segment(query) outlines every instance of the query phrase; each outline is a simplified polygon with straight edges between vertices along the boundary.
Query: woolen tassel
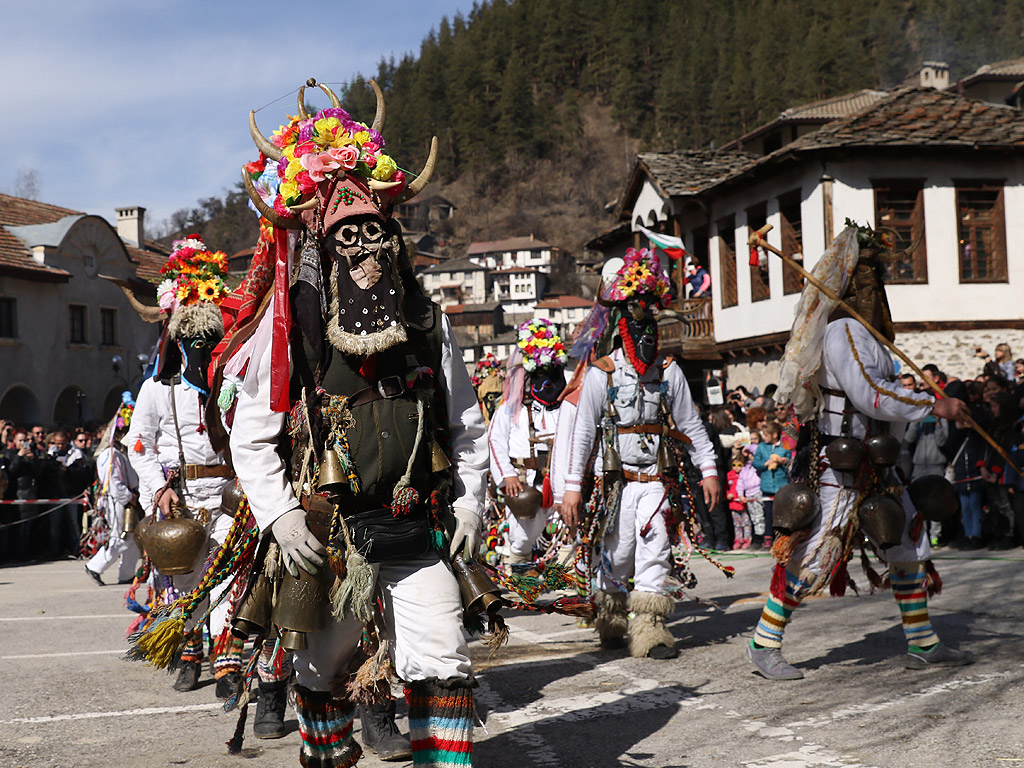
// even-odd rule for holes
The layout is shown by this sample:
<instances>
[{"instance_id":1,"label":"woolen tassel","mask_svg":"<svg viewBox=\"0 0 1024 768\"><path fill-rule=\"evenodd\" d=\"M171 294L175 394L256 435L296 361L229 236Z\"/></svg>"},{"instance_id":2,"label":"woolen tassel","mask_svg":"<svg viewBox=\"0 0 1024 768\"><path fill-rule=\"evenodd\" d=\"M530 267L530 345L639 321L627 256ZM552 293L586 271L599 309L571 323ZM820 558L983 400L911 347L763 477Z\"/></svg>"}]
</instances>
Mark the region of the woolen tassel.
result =
<instances>
[{"instance_id":1,"label":"woolen tassel","mask_svg":"<svg viewBox=\"0 0 1024 768\"><path fill-rule=\"evenodd\" d=\"M784 566L780 564L775 565L770 585L770 594L776 599L781 602L785 596L787 582L786 577L786 571Z\"/></svg>"},{"instance_id":2,"label":"woolen tassel","mask_svg":"<svg viewBox=\"0 0 1024 768\"><path fill-rule=\"evenodd\" d=\"M240 753L242 748L249 705L249 701L247 697L245 701L241 706L234 733L230 740L226 742L229 754L236 755Z\"/></svg>"},{"instance_id":3,"label":"woolen tassel","mask_svg":"<svg viewBox=\"0 0 1024 768\"><path fill-rule=\"evenodd\" d=\"M501 646L508 642L510 634L509 628L501 615L495 613L488 616L488 637L483 641L484 645L493 651L497 651Z\"/></svg>"},{"instance_id":4,"label":"woolen tassel","mask_svg":"<svg viewBox=\"0 0 1024 768\"><path fill-rule=\"evenodd\" d=\"M136 648L143 658L152 666L159 669L166 669L171 663L184 638L184 618L179 614L158 623L153 629L142 634L135 643Z\"/></svg>"},{"instance_id":5,"label":"woolen tassel","mask_svg":"<svg viewBox=\"0 0 1024 768\"><path fill-rule=\"evenodd\" d=\"M337 584L332 596L333 615L340 620L349 612L355 619L364 624L370 623L373 618L373 592L375 580L373 568L358 552L350 551L347 558L347 576Z\"/></svg>"},{"instance_id":6,"label":"woolen tassel","mask_svg":"<svg viewBox=\"0 0 1024 768\"><path fill-rule=\"evenodd\" d=\"M836 597L841 597L845 595L849 579L846 559L842 559L837 565L833 571L831 576L829 588L831 596Z\"/></svg>"},{"instance_id":7,"label":"woolen tassel","mask_svg":"<svg viewBox=\"0 0 1024 768\"><path fill-rule=\"evenodd\" d=\"M385 702L390 697L390 682L395 673L390 659L389 642L383 638L379 643L375 653L364 661L346 687L346 691L353 702L365 706L371 706L377 703Z\"/></svg>"},{"instance_id":8,"label":"woolen tassel","mask_svg":"<svg viewBox=\"0 0 1024 768\"><path fill-rule=\"evenodd\" d=\"M942 581L932 560L928 559L924 563L927 576L927 592L929 597L940 594L943 586Z\"/></svg>"},{"instance_id":9,"label":"woolen tassel","mask_svg":"<svg viewBox=\"0 0 1024 768\"><path fill-rule=\"evenodd\" d=\"M553 493L551 488L551 484L549 475L545 474L542 485L542 508L551 508L554 504Z\"/></svg>"},{"instance_id":10,"label":"woolen tassel","mask_svg":"<svg viewBox=\"0 0 1024 768\"><path fill-rule=\"evenodd\" d=\"M882 579L876 571L872 568L866 551L862 547L860 556L862 568L871 585L871 592L882 589L883 585Z\"/></svg>"}]
</instances>

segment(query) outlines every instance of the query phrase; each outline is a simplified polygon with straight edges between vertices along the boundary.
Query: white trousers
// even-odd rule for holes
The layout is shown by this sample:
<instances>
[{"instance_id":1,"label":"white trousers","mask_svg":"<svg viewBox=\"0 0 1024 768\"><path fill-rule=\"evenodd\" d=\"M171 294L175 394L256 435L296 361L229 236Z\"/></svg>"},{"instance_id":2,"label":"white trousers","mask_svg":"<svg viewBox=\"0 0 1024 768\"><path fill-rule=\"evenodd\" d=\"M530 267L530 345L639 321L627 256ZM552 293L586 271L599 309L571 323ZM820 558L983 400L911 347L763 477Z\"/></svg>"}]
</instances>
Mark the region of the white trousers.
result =
<instances>
[{"instance_id":1,"label":"white trousers","mask_svg":"<svg viewBox=\"0 0 1024 768\"><path fill-rule=\"evenodd\" d=\"M435 677L441 679L468 678L472 670L462 624L462 604L458 584L447 563L434 553L413 560L388 562L375 565L377 589L383 601L385 630L391 643L394 666L398 677L406 682ZM294 652L294 666L299 684L311 690L330 691L342 683L363 631L362 623L349 616L342 620L333 620L325 630L307 635L308 649Z\"/></svg>"},{"instance_id":2,"label":"white trousers","mask_svg":"<svg viewBox=\"0 0 1024 768\"><path fill-rule=\"evenodd\" d=\"M618 591L622 588L614 583L625 584L626 578L633 577L635 591L667 595L665 584L670 571L671 552L668 532L663 513L669 506L662 482L643 482L633 481L625 485L617 519L612 529L606 533L605 548L609 561L611 576L600 567L597 577L598 588L605 591ZM646 534L640 533L649 525Z\"/></svg>"},{"instance_id":3,"label":"white trousers","mask_svg":"<svg viewBox=\"0 0 1024 768\"><path fill-rule=\"evenodd\" d=\"M173 576L174 587L182 594L192 591L199 583L204 563L211 554L224 543L233 522L232 518L218 512L214 517L207 548L199 555L191 573ZM229 601L226 599L215 607L210 616L210 637L216 638L229 622ZM197 619L203 615L207 609L209 600L216 601L232 584L229 578L212 589L208 598L198 605L193 613L193 618Z\"/></svg>"},{"instance_id":4,"label":"white trousers","mask_svg":"<svg viewBox=\"0 0 1024 768\"><path fill-rule=\"evenodd\" d=\"M541 508L532 518L518 518L506 508L505 516L508 523L508 537L510 551L515 554L528 556L532 554L533 546L542 533L554 511L553 507Z\"/></svg>"},{"instance_id":5,"label":"white trousers","mask_svg":"<svg viewBox=\"0 0 1024 768\"><path fill-rule=\"evenodd\" d=\"M804 588L813 589L821 580L823 573L827 577L832 571L842 553L825 540L827 534L846 525L855 505L857 494L854 475L829 468L822 472L819 483L819 497L821 509L811 528L811 535L808 540L794 549L788 570L799 575ZM916 542L910 536L910 527L916 511L905 488L902 488L902 502L905 518L901 544L883 551L888 563L922 562L932 555L926 527Z\"/></svg>"},{"instance_id":6,"label":"white trousers","mask_svg":"<svg viewBox=\"0 0 1024 768\"><path fill-rule=\"evenodd\" d=\"M105 545L95 553L85 566L91 571L100 575L116 561L120 559L118 570L118 582L130 581L134 575L139 557L139 551L132 535L122 539L124 512L125 506L108 498L104 501L104 516L108 525L109 537Z\"/></svg>"}]
</instances>

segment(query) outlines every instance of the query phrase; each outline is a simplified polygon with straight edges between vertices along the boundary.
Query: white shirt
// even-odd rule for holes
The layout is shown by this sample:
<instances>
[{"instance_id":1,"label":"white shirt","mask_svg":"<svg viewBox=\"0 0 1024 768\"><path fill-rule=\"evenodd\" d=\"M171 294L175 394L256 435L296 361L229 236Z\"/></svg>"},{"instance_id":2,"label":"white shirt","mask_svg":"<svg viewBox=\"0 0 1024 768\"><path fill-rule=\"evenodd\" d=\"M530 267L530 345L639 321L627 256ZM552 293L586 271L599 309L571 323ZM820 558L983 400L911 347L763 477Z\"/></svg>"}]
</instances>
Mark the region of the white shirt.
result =
<instances>
[{"instance_id":1,"label":"white shirt","mask_svg":"<svg viewBox=\"0 0 1024 768\"><path fill-rule=\"evenodd\" d=\"M179 464L178 438L171 403L172 386L151 379L146 380L140 389L130 426L123 442L128 446L129 459L139 478L140 503L147 513L151 510L155 493L166 484L164 468L176 468ZM212 446L205 428L199 431L206 418L201 413L202 405L198 393L185 385L178 383L173 386L174 398L181 435L181 445L186 464L217 465L225 463L220 455ZM223 478L203 478L185 481L186 497L183 501L191 506L210 508L230 480Z\"/></svg>"},{"instance_id":2,"label":"white shirt","mask_svg":"<svg viewBox=\"0 0 1024 768\"><path fill-rule=\"evenodd\" d=\"M122 507L130 502L133 494L132 490L138 485L139 479L125 454L113 446L110 446L96 455L96 468L102 496L102 503L119 505Z\"/></svg>"},{"instance_id":3,"label":"white shirt","mask_svg":"<svg viewBox=\"0 0 1024 768\"><path fill-rule=\"evenodd\" d=\"M549 443L540 441L554 441L561 408L550 409L533 400L528 412L527 405L520 405L518 424L504 405L499 406L492 418L488 434L491 474L497 484L501 485L506 478L518 476L511 460L530 458L530 432L528 418L532 418L535 437L538 441L533 447L539 462L539 466L543 467L549 451ZM535 479L535 470L527 470L527 482L533 483Z\"/></svg>"},{"instance_id":4,"label":"white shirt","mask_svg":"<svg viewBox=\"0 0 1024 768\"><path fill-rule=\"evenodd\" d=\"M267 344L260 356L250 359L245 386L238 389L230 440L234 468L260 528L265 531L283 514L300 506L284 463L276 449L279 441L291 439L283 433L286 414L270 411L271 345ZM453 467L453 506L483 515L488 461L485 424L471 382L447 317L442 315L442 351L441 370L437 372L439 385L446 394ZM273 321L272 313L268 312L260 324ZM255 372L255 387L248 385Z\"/></svg>"},{"instance_id":5,"label":"white shirt","mask_svg":"<svg viewBox=\"0 0 1024 768\"><path fill-rule=\"evenodd\" d=\"M660 423L661 384L665 385L665 398L676 428L692 440L688 447L693 463L701 469L703 477L717 477L715 451L695 405L682 371L673 360L664 366L664 358L659 355L641 378L619 347L610 356L615 365L610 384L615 388L616 427ZM578 491L601 422L609 404L609 388L608 373L593 365L586 371L571 439L565 489ZM623 467L632 471L653 474L657 468L657 452L660 442L660 436L630 433L616 435L616 444Z\"/></svg>"},{"instance_id":6,"label":"white shirt","mask_svg":"<svg viewBox=\"0 0 1024 768\"><path fill-rule=\"evenodd\" d=\"M863 438L866 433L869 419L894 423L893 436L901 439L907 423L923 419L931 413L936 399L931 395L903 388L896 379L893 362L886 348L858 322L850 318L843 318L827 324L823 349L823 363L819 371L819 385L844 392L856 412L851 419L850 432L852 437ZM819 421L819 429L827 435L841 435L845 397L823 393L824 412Z\"/></svg>"}]
</instances>

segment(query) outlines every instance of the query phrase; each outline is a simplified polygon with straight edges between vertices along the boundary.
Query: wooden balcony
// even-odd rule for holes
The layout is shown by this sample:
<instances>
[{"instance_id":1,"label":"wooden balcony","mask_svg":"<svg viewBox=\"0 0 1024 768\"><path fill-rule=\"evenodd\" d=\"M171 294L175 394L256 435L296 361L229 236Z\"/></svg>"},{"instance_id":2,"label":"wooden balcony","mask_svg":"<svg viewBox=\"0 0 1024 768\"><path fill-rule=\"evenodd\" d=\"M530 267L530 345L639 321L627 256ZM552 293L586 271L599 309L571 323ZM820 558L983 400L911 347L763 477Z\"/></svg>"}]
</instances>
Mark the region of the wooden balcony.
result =
<instances>
[{"instance_id":1,"label":"wooden balcony","mask_svg":"<svg viewBox=\"0 0 1024 768\"><path fill-rule=\"evenodd\" d=\"M706 360L713 361L722 359L715 345L711 298L698 298L696 299L683 299L673 304L669 309L675 312L676 317L664 317L658 322L660 343L663 352L680 356L687 360Z\"/></svg>"}]
</instances>

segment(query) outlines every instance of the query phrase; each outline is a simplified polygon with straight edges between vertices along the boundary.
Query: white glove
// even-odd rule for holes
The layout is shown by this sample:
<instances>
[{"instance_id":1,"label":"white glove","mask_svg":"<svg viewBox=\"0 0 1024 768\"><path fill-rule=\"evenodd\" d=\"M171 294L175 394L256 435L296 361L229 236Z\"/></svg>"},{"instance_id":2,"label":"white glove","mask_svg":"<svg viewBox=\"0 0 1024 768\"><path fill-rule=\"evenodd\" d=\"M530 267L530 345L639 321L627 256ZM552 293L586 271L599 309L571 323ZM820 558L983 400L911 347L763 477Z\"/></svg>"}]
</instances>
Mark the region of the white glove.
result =
<instances>
[{"instance_id":1,"label":"white glove","mask_svg":"<svg viewBox=\"0 0 1024 768\"><path fill-rule=\"evenodd\" d=\"M283 563L292 577L299 578L299 567L311 574L317 573L317 566L324 564L320 555L326 553L325 549L312 533L306 524L306 512L301 508L296 508L279 517L271 526L271 530L281 550Z\"/></svg>"},{"instance_id":2,"label":"white glove","mask_svg":"<svg viewBox=\"0 0 1024 768\"><path fill-rule=\"evenodd\" d=\"M463 508L455 508L454 513L457 523L451 540L450 555L453 557L461 551L464 559L468 560L476 558L480 548L482 540L481 532L482 522L480 515L474 511Z\"/></svg>"}]
</instances>

